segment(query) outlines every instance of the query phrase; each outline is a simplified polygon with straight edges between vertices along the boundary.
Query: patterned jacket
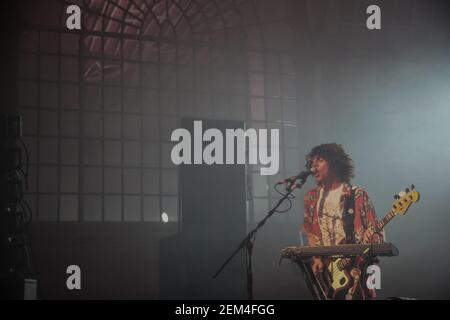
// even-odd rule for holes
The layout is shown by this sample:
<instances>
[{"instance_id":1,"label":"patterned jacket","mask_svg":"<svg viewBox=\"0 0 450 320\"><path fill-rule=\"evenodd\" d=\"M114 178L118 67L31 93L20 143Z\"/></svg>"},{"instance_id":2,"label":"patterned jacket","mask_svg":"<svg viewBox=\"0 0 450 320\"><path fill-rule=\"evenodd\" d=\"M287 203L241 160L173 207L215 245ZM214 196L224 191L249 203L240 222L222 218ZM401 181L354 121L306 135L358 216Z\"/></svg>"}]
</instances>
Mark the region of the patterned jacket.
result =
<instances>
[{"instance_id":1,"label":"patterned jacket","mask_svg":"<svg viewBox=\"0 0 450 320\"><path fill-rule=\"evenodd\" d=\"M364 232L369 228L375 226L378 221L374 207L366 191L359 187L356 187L355 192L354 233L356 243L361 243ZM323 245L317 210L316 209L320 194L320 187L316 187L305 194L304 199L304 218L303 231L306 233L308 240L310 246L316 246ZM341 209L344 205L345 197L351 197L351 187L348 183L344 183L341 201Z\"/></svg>"}]
</instances>

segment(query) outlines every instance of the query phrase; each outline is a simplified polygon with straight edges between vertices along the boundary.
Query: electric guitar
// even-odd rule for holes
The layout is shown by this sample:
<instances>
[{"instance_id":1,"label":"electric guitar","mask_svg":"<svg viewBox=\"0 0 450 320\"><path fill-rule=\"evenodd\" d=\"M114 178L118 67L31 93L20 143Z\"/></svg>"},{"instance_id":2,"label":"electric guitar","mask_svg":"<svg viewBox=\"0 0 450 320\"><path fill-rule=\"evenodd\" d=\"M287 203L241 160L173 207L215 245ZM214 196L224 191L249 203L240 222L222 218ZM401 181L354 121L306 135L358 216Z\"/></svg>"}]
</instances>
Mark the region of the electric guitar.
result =
<instances>
[{"instance_id":1,"label":"electric guitar","mask_svg":"<svg viewBox=\"0 0 450 320\"><path fill-rule=\"evenodd\" d=\"M398 195L394 196L395 200L389 213L387 213L385 217L379 221L377 225L369 229L372 234L380 233L387 224L397 215L405 215L411 205L419 200L420 194L415 189L413 184L410 191L407 187L405 191L401 191ZM333 289L334 295L343 289L348 287L350 280L350 276L347 270L353 259L345 258L338 258L333 260L328 264L327 268L331 276L331 285ZM363 240L363 244L370 244L371 241L367 242Z\"/></svg>"}]
</instances>

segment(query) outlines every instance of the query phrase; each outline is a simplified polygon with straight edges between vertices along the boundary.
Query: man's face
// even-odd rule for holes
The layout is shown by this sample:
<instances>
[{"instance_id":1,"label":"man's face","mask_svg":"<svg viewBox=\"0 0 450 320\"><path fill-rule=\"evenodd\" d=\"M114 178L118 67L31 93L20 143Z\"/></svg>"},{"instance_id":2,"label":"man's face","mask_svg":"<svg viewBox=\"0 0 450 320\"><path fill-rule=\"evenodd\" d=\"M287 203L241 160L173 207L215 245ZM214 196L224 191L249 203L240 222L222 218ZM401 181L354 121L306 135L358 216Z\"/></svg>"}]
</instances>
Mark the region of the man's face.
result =
<instances>
[{"instance_id":1,"label":"man's face","mask_svg":"<svg viewBox=\"0 0 450 320\"><path fill-rule=\"evenodd\" d=\"M318 185L327 182L329 182L335 179L335 175L332 169L327 160L323 158L320 156L314 156L312 159L312 166L311 166L315 173L314 174L315 179Z\"/></svg>"}]
</instances>

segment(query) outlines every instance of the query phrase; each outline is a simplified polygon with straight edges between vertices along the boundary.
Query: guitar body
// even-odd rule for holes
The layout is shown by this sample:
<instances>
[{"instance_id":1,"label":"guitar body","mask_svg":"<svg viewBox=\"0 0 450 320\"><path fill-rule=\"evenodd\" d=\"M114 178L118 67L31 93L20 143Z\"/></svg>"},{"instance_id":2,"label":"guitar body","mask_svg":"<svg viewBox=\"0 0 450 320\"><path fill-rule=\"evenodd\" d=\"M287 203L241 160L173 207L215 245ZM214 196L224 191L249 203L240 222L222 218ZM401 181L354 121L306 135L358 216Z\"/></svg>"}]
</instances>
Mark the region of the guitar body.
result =
<instances>
[{"instance_id":1,"label":"guitar body","mask_svg":"<svg viewBox=\"0 0 450 320\"><path fill-rule=\"evenodd\" d=\"M329 263L327 268L331 276L332 281L331 285L334 291L335 292L336 292L349 287L351 285L350 276L346 269L347 268L340 269L338 265L339 265L339 262L343 260L340 258L333 260Z\"/></svg>"},{"instance_id":2,"label":"guitar body","mask_svg":"<svg viewBox=\"0 0 450 320\"><path fill-rule=\"evenodd\" d=\"M355 266L355 261L347 259L339 258L337 259L331 260L327 268L328 273L329 272L331 280L332 298L334 300L353 300L364 299L365 295L364 289L361 284L365 278L361 273L361 270L365 268L361 266ZM357 267L359 271L357 275L358 279L355 278L355 274L352 275L352 268ZM345 267L340 266L340 264L345 264Z\"/></svg>"}]
</instances>

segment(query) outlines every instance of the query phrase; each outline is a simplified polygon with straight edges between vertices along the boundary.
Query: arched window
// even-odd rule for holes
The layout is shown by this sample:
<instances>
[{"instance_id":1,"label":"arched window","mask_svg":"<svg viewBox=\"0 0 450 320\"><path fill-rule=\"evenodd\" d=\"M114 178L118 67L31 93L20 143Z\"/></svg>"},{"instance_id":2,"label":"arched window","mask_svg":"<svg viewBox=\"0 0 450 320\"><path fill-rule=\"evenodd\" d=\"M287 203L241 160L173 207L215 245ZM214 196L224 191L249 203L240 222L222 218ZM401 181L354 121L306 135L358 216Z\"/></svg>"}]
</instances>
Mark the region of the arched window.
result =
<instances>
[{"instance_id":1,"label":"arched window","mask_svg":"<svg viewBox=\"0 0 450 320\"><path fill-rule=\"evenodd\" d=\"M39 221L159 221L163 211L173 221L178 219L178 172L170 159L170 135L184 117L245 120L251 128L280 128L282 137L281 170L279 175L270 178L259 176L259 168L251 168L249 181L253 191L251 219L257 219L277 196L266 188L281 176L298 171L299 158L294 66L288 54L269 50L264 47L263 33L255 0L101 0L55 1L59 6L59 25L42 27L30 25L22 35L21 70L19 78L21 111L26 122L25 140L32 152L31 166L32 182L27 197ZM65 28L66 6L78 3L82 13L82 31L70 31Z\"/></svg>"}]
</instances>

